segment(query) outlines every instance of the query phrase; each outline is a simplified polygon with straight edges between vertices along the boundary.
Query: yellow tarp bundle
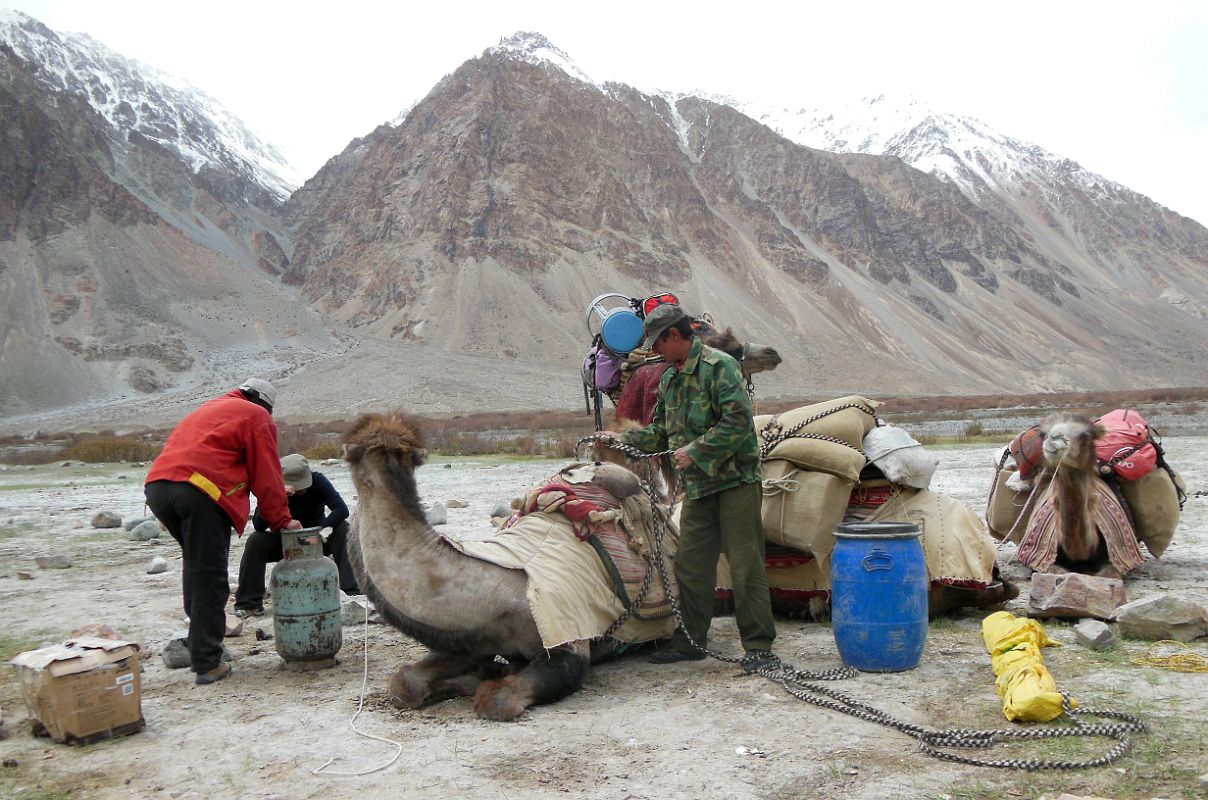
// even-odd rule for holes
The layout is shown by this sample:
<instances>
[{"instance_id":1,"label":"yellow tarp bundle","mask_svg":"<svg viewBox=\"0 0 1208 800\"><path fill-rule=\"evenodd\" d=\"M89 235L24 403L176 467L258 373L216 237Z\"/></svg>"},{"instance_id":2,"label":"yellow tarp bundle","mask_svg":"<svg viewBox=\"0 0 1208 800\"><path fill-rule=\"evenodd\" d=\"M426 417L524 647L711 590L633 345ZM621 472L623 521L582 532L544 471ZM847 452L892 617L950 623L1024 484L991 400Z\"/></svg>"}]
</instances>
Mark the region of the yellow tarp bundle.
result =
<instances>
[{"instance_id":1,"label":"yellow tarp bundle","mask_svg":"<svg viewBox=\"0 0 1208 800\"><path fill-rule=\"evenodd\" d=\"M1004 714L1008 720L1046 722L1062 715L1062 697L1052 676L1044 666L1041 647L1061 644L1049 638L1040 624L1035 620L1018 618L1008 612L1001 611L984 618L982 625L983 638L996 676L996 689L1003 702Z\"/></svg>"}]
</instances>

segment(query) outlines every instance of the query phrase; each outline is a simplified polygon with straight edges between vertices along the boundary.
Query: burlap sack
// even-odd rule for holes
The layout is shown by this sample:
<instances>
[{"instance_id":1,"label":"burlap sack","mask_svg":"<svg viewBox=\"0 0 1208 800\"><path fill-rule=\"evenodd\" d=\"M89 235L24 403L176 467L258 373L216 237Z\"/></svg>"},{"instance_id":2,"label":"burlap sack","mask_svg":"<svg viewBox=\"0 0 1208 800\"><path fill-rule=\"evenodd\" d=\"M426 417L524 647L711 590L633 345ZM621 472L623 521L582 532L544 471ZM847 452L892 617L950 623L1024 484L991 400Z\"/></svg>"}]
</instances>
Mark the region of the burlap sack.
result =
<instances>
[{"instance_id":1,"label":"burlap sack","mask_svg":"<svg viewBox=\"0 0 1208 800\"><path fill-rule=\"evenodd\" d=\"M1119 485L1129 506L1136 528L1137 538L1145 544L1151 555L1159 558L1168 546L1180 520L1180 509L1175 484L1165 469L1156 468L1137 480L1119 481ZM1178 478L1180 489L1183 485L1181 478Z\"/></svg>"},{"instance_id":2,"label":"burlap sack","mask_svg":"<svg viewBox=\"0 0 1208 800\"><path fill-rule=\"evenodd\" d=\"M825 473L808 471L789 461L771 458L762 464L763 488L762 516L765 540L804 552L817 554L833 547L832 534L845 512L852 484L849 480Z\"/></svg>"},{"instance_id":3,"label":"burlap sack","mask_svg":"<svg viewBox=\"0 0 1208 800\"><path fill-rule=\"evenodd\" d=\"M803 421L820 414L824 415L794 432L793 436L776 443L764 457L790 461L808 470L828 473L855 482L866 461L861 446L864 437L875 424L875 409L881 404L859 396L849 396L822 403L809 405L777 415L761 415L754 418L761 451L769 441L776 441L777 437L787 433ZM828 437L839 441L814 438L818 436Z\"/></svg>"},{"instance_id":4,"label":"burlap sack","mask_svg":"<svg viewBox=\"0 0 1208 800\"><path fill-rule=\"evenodd\" d=\"M1011 470L998 469L987 502L985 518L990 534L999 541L1009 537L1012 542L1018 543L1026 531L1035 499L1030 492L1017 491L1006 484L1008 479L1017 473Z\"/></svg>"}]
</instances>

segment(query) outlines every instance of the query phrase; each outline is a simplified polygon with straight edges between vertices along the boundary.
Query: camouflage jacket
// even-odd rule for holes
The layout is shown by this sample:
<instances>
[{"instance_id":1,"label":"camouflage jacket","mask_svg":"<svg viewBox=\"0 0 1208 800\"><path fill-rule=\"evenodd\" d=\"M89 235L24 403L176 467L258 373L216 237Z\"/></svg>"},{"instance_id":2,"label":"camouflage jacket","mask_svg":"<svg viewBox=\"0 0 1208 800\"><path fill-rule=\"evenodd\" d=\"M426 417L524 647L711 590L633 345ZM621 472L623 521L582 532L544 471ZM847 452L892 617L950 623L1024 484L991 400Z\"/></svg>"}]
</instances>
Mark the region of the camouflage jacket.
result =
<instances>
[{"instance_id":1,"label":"camouflage jacket","mask_svg":"<svg viewBox=\"0 0 1208 800\"><path fill-rule=\"evenodd\" d=\"M705 345L697 337L682 368L670 367L660 381L653 422L645 428L623 434L624 441L648 452L686 447L693 464L682 472L683 487L687 498L695 499L743 484L760 481L760 461L750 398L744 386L739 365L731 356Z\"/></svg>"}]
</instances>

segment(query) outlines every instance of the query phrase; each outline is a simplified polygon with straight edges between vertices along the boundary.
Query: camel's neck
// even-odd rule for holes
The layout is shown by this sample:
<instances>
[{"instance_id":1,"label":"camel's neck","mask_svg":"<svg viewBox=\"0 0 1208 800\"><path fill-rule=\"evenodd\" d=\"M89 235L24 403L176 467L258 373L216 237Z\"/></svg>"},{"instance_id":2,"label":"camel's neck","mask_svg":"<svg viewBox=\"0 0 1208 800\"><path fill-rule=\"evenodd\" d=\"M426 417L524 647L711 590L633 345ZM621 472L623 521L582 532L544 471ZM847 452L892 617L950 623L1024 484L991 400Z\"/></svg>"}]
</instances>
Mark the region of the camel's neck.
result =
<instances>
[{"instance_id":1,"label":"camel's neck","mask_svg":"<svg viewBox=\"0 0 1208 800\"><path fill-rule=\"evenodd\" d=\"M481 623L482 609L496 605L503 606L517 594L510 582L520 581L520 593L523 597L524 572L506 569L465 555L442 540L428 523L418 497L413 471L390 464L361 464L352 471L358 491L358 548L361 565L371 585L366 589L375 604L385 604L394 624L432 646L439 646L424 637L433 630L463 630ZM497 604L497 593L504 598ZM507 591L499 589L506 583Z\"/></svg>"},{"instance_id":2,"label":"camel's neck","mask_svg":"<svg viewBox=\"0 0 1208 800\"><path fill-rule=\"evenodd\" d=\"M1052 482L1052 490L1058 517L1061 547L1068 558L1077 561L1086 561L1094 557L1098 547L1098 537L1093 520L1091 500L1091 488L1092 476L1085 471L1065 468L1057 472Z\"/></svg>"}]
</instances>

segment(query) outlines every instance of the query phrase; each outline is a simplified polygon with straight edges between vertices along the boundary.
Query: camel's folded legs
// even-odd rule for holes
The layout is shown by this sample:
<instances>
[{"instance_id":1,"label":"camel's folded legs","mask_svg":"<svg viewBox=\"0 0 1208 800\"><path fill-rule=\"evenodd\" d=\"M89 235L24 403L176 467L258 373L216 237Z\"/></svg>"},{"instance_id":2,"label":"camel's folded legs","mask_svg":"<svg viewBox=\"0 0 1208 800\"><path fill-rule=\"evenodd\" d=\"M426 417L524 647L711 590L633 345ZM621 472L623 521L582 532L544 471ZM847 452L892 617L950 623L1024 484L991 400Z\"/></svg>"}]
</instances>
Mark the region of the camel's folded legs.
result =
<instances>
[{"instance_id":1,"label":"camel's folded legs","mask_svg":"<svg viewBox=\"0 0 1208 800\"><path fill-rule=\"evenodd\" d=\"M392 704L400 708L415 709L455 697L473 695L477 690L481 680L478 670L483 660L481 655L452 655L433 651L420 661L401 667L391 678L388 684L389 699Z\"/></svg>"},{"instance_id":2,"label":"camel's folded legs","mask_svg":"<svg viewBox=\"0 0 1208 800\"><path fill-rule=\"evenodd\" d=\"M590 663L590 647L585 641L561 646L530 662L514 673L499 679L483 680L475 693L474 710L479 717L499 721L513 721L530 706L553 702L571 694L581 687Z\"/></svg>"}]
</instances>

